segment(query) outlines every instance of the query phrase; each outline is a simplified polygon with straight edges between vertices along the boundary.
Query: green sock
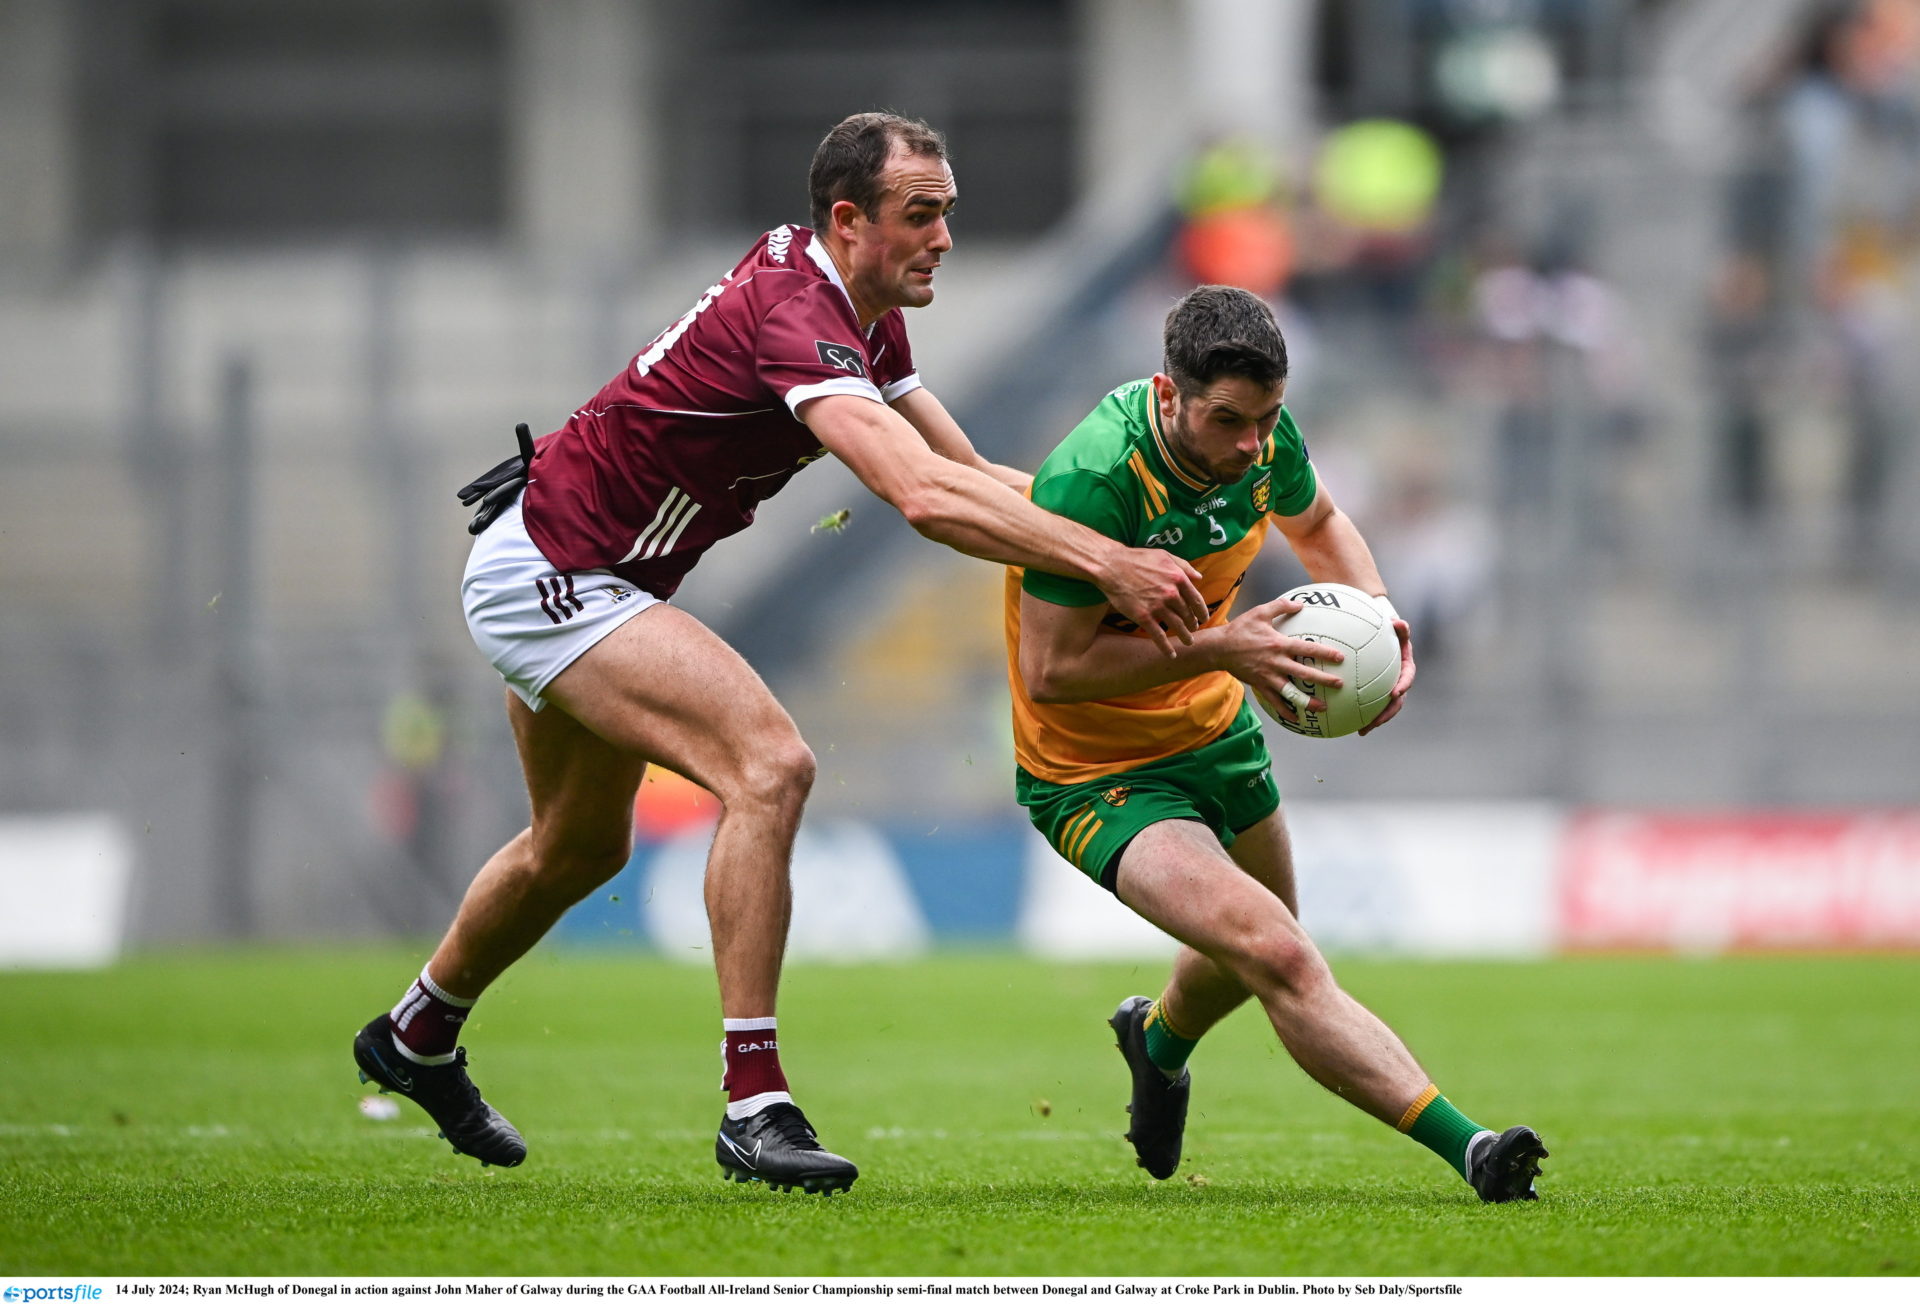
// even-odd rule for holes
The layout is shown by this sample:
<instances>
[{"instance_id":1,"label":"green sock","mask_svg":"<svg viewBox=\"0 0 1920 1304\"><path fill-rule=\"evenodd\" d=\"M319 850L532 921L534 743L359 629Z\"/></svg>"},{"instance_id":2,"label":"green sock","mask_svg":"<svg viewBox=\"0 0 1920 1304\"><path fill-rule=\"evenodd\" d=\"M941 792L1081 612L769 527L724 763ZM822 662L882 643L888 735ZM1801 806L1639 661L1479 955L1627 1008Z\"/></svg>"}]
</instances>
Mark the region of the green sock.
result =
<instances>
[{"instance_id":1,"label":"green sock","mask_svg":"<svg viewBox=\"0 0 1920 1304\"><path fill-rule=\"evenodd\" d=\"M1160 1002L1156 999L1147 1014L1143 1029L1146 1049L1149 1059L1171 1078L1177 1077L1197 1044L1197 1039L1189 1039L1178 1034L1168 1022Z\"/></svg>"},{"instance_id":2,"label":"green sock","mask_svg":"<svg viewBox=\"0 0 1920 1304\"><path fill-rule=\"evenodd\" d=\"M1472 1138L1485 1130L1462 1114L1431 1084L1409 1108L1397 1127L1451 1164L1463 1177L1467 1176L1467 1148Z\"/></svg>"}]
</instances>

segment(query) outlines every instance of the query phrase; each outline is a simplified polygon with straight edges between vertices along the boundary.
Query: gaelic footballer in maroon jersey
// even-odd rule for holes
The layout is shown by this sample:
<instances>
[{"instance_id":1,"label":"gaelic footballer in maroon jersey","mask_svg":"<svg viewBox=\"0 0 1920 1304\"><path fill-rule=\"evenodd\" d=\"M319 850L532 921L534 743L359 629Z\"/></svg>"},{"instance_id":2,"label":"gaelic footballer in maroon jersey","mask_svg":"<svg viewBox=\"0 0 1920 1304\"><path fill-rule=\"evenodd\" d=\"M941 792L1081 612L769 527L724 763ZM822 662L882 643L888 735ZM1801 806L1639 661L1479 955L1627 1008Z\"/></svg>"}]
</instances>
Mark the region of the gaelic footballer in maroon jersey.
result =
<instances>
[{"instance_id":1,"label":"gaelic footballer in maroon jersey","mask_svg":"<svg viewBox=\"0 0 1920 1304\"><path fill-rule=\"evenodd\" d=\"M757 506L826 450L793 413L808 399L842 393L888 403L919 386L901 311L895 307L863 332L839 274L808 228L783 225L764 236L738 265L557 432L540 443L522 504L528 533L558 572L606 569L660 598L670 597L707 547L751 524Z\"/></svg>"},{"instance_id":2,"label":"gaelic footballer in maroon jersey","mask_svg":"<svg viewBox=\"0 0 1920 1304\"><path fill-rule=\"evenodd\" d=\"M897 310L931 303L958 193L942 137L926 124L881 112L846 117L824 136L807 171L811 229L780 227L561 430L460 490L476 539L460 588L469 630L510 689L505 701L526 781L530 820L483 865L415 986L467 1009L575 904L629 863L633 800L650 765L666 766L713 791L723 811L708 851L705 889L725 1042L727 1103L712 1155L729 1178L824 1194L850 1189L859 1168L825 1149L778 1071L777 998L793 891L787 865L817 762L786 711L751 667L698 619L665 600L711 542L740 530L801 465L829 451L926 538L971 555L1090 581L1169 655L1206 620L1193 566L1160 550L1134 549L1028 502L1026 473L984 459L936 398L919 386ZM523 1162L525 1140L479 1096L451 1021L413 1018L400 1040L386 1011L355 1035L359 1071L420 1104L459 1151L496 1165Z\"/></svg>"}]
</instances>

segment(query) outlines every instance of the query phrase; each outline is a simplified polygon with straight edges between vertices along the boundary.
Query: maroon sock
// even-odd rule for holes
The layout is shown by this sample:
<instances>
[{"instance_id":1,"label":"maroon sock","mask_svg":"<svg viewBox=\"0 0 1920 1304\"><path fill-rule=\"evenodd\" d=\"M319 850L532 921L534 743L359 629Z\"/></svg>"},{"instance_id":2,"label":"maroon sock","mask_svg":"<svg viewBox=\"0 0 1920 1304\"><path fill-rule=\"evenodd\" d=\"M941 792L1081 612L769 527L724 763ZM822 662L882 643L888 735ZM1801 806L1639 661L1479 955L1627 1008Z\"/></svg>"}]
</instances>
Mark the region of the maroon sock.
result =
<instances>
[{"instance_id":1,"label":"maroon sock","mask_svg":"<svg viewBox=\"0 0 1920 1304\"><path fill-rule=\"evenodd\" d=\"M450 1062L456 1049L461 1029L475 1001L451 996L433 982L424 968L422 973L389 1015L395 1046L408 1058L423 1064L439 1064Z\"/></svg>"},{"instance_id":2,"label":"maroon sock","mask_svg":"<svg viewBox=\"0 0 1920 1304\"><path fill-rule=\"evenodd\" d=\"M778 1101L790 1102L787 1083L779 1062L776 1018L766 1017L749 1019L723 1019L723 1054L725 1073L722 1084L728 1095L730 1117L744 1117Z\"/></svg>"}]
</instances>

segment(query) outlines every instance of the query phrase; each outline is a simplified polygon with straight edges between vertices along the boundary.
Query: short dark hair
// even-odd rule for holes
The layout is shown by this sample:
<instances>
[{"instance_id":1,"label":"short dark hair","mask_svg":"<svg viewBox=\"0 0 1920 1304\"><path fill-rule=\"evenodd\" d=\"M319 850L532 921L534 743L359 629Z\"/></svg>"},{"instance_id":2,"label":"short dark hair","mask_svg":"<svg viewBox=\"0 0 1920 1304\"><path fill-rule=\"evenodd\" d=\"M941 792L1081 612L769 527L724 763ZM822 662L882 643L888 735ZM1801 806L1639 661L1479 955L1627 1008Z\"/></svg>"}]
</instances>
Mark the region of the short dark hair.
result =
<instances>
[{"instance_id":1,"label":"short dark hair","mask_svg":"<svg viewBox=\"0 0 1920 1304\"><path fill-rule=\"evenodd\" d=\"M809 169L810 218L815 231L826 231L834 203L844 200L855 203L870 220L876 219L882 191L880 177L897 141L911 156L948 159L945 137L924 122L885 112L866 112L848 116L830 130L817 147Z\"/></svg>"},{"instance_id":2,"label":"short dark hair","mask_svg":"<svg viewBox=\"0 0 1920 1304\"><path fill-rule=\"evenodd\" d=\"M1206 285L1192 290L1175 305L1166 319L1164 334L1164 366L1182 396L1191 396L1225 375L1241 376L1265 387L1280 384L1289 376L1286 346L1268 304L1262 298L1236 286Z\"/></svg>"}]
</instances>

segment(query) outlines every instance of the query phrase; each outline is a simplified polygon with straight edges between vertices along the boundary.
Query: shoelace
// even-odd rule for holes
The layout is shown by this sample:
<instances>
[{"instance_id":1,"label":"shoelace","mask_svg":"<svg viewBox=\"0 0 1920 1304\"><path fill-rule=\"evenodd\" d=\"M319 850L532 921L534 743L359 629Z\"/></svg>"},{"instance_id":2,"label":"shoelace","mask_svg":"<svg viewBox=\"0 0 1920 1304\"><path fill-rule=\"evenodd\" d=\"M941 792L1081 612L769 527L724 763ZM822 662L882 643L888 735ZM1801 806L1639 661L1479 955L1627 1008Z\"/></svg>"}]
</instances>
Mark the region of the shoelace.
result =
<instances>
[{"instance_id":1,"label":"shoelace","mask_svg":"<svg viewBox=\"0 0 1920 1304\"><path fill-rule=\"evenodd\" d=\"M457 1094L461 1105L468 1116L481 1113L486 1109L480 1093L466 1072L468 1060L464 1047L457 1047L453 1061L448 1067L459 1071L446 1080L452 1088L451 1094Z\"/></svg>"},{"instance_id":2,"label":"shoelace","mask_svg":"<svg viewBox=\"0 0 1920 1304\"><path fill-rule=\"evenodd\" d=\"M794 1107L775 1104L766 1111L767 1125L777 1131L784 1142L796 1149L816 1149L820 1148L811 1128L800 1111Z\"/></svg>"}]
</instances>

